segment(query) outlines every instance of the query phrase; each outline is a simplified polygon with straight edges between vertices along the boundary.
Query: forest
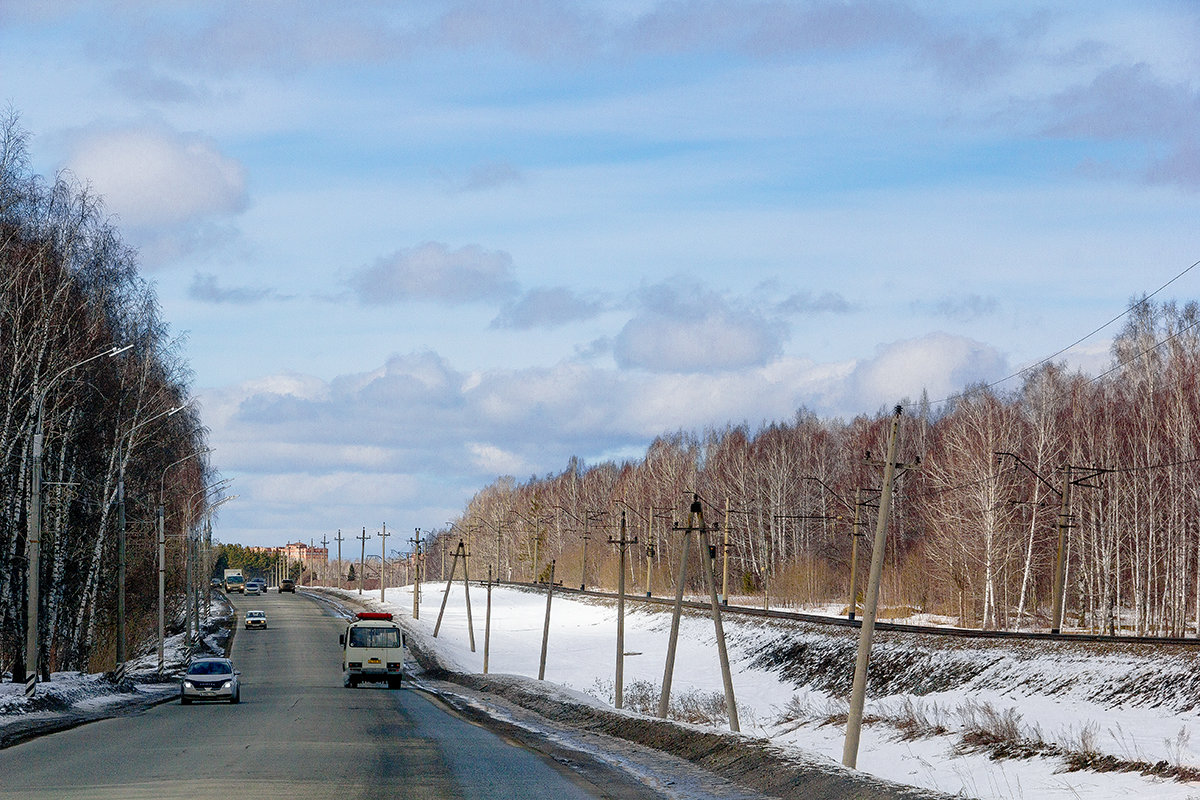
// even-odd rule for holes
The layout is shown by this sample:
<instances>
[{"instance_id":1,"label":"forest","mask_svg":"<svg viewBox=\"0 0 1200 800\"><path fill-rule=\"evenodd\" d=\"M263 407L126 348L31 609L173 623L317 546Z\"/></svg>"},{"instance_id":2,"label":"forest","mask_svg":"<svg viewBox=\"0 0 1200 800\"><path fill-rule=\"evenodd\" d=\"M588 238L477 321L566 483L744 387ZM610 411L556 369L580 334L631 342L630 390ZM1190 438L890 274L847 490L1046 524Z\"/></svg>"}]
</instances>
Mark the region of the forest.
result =
<instances>
[{"instance_id":1,"label":"forest","mask_svg":"<svg viewBox=\"0 0 1200 800\"><path fill-rule=\"evenodd\" d=\"M1200 486L1193 476L1200 461L1199 308L1144 298L1131 304L1112 343L1111 369L1090 377L1048 360L995 385L971 386L949 400L904 402L898 440L899 469L889 515L881 598L890 615L939 614L962 626L1009 630L1049 629L1062 534L1064 629L1106 633L1179 636L1200 631ZM470 553L471 577L545 581L553 559L556 582L615 590L622 519L628 538L626 591L673 593L682 532L693 496L700 500L716 558L717 580L732 602L777 606L837 606L847 614L853 567L856 602L862 602L876 521L892 409L846 420L821 418L801 408L791 420L660 435L638 461L585 465L575 458L558 473L524 481L504 476L477 493L454 523L429 535L425 564L430 578L447 572L460 539ZM688 566L689 592L704 594L703 570Z\"/></svg>"},{"instance_id":2,"label":"forest","mask_svg":"<svg viewBox=\"0 0 1200 800\"><path fill-rule=\"evenodd\" d=\"M0 114L0 394L0 594L0 673L24 682L27 669L25 650L31 563L37 563L37 669L45 680L53 670L113 670L117 648L119 489L124 488L127 651L132 657L157 639L157 517L160 504L166 509L168 621L183 609L185 543L206 516L213 473L207 459L207 433L189 396L189 369L160 314L153 288L139 275L136 252L124 242L96 196L69 173L47 180L30 170L29 136L11 110ZM40 514L32 517L34 441L40 415L42 427ZM36 553L30 548L31 519L41 519Z\"/></svg>"}]
</instances>

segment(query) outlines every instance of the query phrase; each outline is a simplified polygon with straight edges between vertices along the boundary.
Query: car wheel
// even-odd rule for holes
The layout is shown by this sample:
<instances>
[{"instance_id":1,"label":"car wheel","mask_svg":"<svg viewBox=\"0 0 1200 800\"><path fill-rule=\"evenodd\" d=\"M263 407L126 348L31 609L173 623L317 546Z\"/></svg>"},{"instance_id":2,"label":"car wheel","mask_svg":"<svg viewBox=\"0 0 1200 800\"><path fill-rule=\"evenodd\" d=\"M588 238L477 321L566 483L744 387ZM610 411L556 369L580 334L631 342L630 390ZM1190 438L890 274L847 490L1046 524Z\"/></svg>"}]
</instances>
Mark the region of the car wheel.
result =
<instances>
[{"instance_id":1,"label":"car wheel","mask_svg":"<svg viewBox=\"0 0 1200 800\"><path fill-rule=\"evenodd\" d=\"M192 703L191 699L181 695L180 700L181 705L188 705Z\"/></svg>"},{"instance_id":2,"label":"car wheel","mask_svg":"<svg viewBox=\"0 0 1200 800\"><path fill-rule=\"evenodd\" d=\"M240 703L240 690L232 696L230 700L230 704L236 704Z\"/></svg>"},{"instance_id":3,"label":"car wheel","mask_svg":"<svg viewBox=\"0 0 1200 800\"><path fill-rule=\"evenodd\" d=\"M396 690L401 688L402 678L389 678L387 682L388 689L392 690Z\"/></svg>"}]
</instances>

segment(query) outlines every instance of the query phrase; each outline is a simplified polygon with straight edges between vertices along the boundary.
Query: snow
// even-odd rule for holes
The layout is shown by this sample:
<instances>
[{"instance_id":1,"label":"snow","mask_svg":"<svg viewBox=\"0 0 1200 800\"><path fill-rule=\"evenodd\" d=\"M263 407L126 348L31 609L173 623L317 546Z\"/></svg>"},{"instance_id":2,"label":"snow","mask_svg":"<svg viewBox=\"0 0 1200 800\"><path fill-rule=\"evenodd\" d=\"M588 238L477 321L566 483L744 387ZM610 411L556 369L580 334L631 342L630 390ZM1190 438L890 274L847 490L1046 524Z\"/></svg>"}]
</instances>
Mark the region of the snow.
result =
<instances>
[{"instance_id":1,"label":"snow","mask_svg":"<svg viewBox=\"0 0 1200 800\"><path fill-rule=\"evenodd\" d=\"M1128 771L1070 770L1063 753L1075 751L1132 763L1200 769L1200 736L1192 740L1200 698L1200 649L1065 645L1043 642L1012 644L958 640L877 633L873 660L895 666L881 696L868 698L866 717L892 719L863 726L858 769L900 783L973 797L1036 800L1148 797L1184 800L1200 798L1200 784ZM742 734L770 739L774 744L841 762L845 724L827 718L845 710L844 691L835 691L841 670L852 672L857 630L723 614ZM553 598L545 680L611 704L615 667L616 604L557 593ZM691 713L689 720L724 728L722 683L711 616L691 613L682 618L671 695ZM499 586L493 588L489 673L538 676L546 593ZM627 708L639 700L656 703L663 675L671 618L669 608L626 602L624 671ZM482 673L486 593L479 585L470 588L476 650L470 648L463 588L459 582L451 590L436 642L439 657L451 670ZM379 603L377 592L339 591L345 597L405 618L423 637L432 637L446 584L423 584L419 621L411 621L412 587L389 588L387 603ZM1008 722L1020 742L1032 748L1024 757L995 758L991 749L963 741L970 730L991 731L997 720ZM915 719L936 722L944 731L908 737L905 727ZM820 666L805 680L782 674L802 660L815 660ZM772 664L770 656L784 646L801 647L803 656Z\"/></svg>"}]
</instances>

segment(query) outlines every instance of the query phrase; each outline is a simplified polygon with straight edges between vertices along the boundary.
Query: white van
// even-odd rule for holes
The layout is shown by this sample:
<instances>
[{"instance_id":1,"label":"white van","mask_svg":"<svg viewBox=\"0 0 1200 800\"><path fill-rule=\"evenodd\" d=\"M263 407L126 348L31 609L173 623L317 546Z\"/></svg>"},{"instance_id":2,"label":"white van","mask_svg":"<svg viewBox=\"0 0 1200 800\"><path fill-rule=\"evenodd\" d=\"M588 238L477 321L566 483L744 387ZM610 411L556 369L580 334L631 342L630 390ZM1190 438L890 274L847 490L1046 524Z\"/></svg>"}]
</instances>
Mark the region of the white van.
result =
<instances>
[{"instance_id":1,"label":"white van","mask_svg":"<svg viewBox=\"0 0 1200 800\"><path fill-rule=\"evenodd\" d=\"M356 687L362 681L385 682L391 690L400 688L403 675L403 666L407 652L404 632L394 620L392 614L384 612L359 612L348 625L346 632L340 635L339 641L343 649L343 686Z\"/></svg>"}]
</instances>

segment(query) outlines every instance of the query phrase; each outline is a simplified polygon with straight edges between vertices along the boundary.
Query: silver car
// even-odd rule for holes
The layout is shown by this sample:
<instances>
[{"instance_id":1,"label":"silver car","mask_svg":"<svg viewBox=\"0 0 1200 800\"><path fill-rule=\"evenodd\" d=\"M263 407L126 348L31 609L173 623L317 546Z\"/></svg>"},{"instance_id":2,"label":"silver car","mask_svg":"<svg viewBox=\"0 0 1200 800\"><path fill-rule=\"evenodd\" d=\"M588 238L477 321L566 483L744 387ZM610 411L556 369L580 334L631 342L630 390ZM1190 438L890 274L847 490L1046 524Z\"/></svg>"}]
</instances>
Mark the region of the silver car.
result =
<instances>
[{"instance_id":1,"label":"silver car","mask_svg":"<svg viewBox=\"0 0 1200 800\"><path fill-rule=\"evenodd\" d=\"M180 699L181 704L186 705L194 701L227 701L233 704L240 703L240 687L238 677L240 673L227 658L197 658L189 664L187 671L181 680Z\"/></svg>"}]
</instances>

